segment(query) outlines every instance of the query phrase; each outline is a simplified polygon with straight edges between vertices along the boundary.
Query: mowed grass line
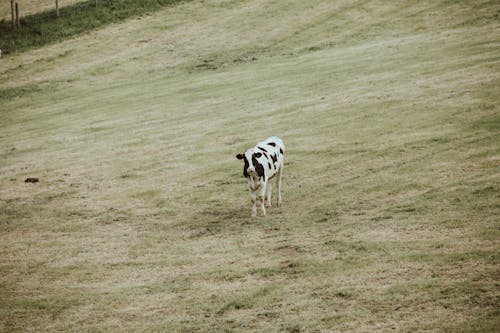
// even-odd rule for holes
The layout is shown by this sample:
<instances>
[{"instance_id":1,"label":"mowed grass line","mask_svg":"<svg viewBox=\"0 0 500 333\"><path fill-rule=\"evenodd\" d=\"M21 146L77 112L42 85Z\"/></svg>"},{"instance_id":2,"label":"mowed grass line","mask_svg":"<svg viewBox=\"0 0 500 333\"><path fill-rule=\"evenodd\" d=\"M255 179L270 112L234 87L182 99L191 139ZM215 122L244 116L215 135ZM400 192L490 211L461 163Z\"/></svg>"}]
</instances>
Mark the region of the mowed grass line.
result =
<instances>
[{"instance_id":1,"label":"mowed grass line","mask_svg":"<svg viewBox=\"0 0 500 333\"><path fill-rule=\"evenodd\" d=\"M328 40L329 30L311 40L308 34L281 39L281 46L264 52L258 44L220 50L200 48L200 58L181 48L176 53L183 60L170 70L142 71L135 66L151 61L149 53L129 65L101 71L102 63L85 64L90 72L72 73L72 60L83 52L76 41L69 41L75 51L54 60L69 72L46 73L46 62L27 63L12 87L6 79L2 84L15 90L22 86L23 78L44 78L21 94L12 93L2 101L0 144L1 282L0 325L5 331L291 331L493 331L498 325L498 222L499 172L498 63L494 21L451 27L439 32L396 25L387 30L383 22L365 22L372 27L336 46ZM265 219L249 219L250 204L239 162L233 156L271 133L282 136L287 146L283 209L272 208ZM175 20L192 23L189 9L200 9L201 25L211 32L228 28L203 16L222 10L198 3L183 6ZM226 2L231 13L248 14L229 21L251 24L255 8L251 2ZM419 6L393 8L382 2L368 5L393 15L412 14ZM341 7L340 17L360 17L368 2ZM285 7L261 1L271 17L282 17ZM462 18L464 8L442 3L435 4ZM302 12L302 3L292 2L288 8L290 16ZM39 176L40 184L24 184L27 176ZM152 34L147 22L133 22L139 27ZM156 23L171 11L164 11L150 21ZM442 15L426 22L439 25ZM19 58L38 57L37 51ZM311 35L323 30L313 25ZM434 6L422 3L423 11ZM293 51L281 52L288 45Z\"/></svg>"}]
</instances>

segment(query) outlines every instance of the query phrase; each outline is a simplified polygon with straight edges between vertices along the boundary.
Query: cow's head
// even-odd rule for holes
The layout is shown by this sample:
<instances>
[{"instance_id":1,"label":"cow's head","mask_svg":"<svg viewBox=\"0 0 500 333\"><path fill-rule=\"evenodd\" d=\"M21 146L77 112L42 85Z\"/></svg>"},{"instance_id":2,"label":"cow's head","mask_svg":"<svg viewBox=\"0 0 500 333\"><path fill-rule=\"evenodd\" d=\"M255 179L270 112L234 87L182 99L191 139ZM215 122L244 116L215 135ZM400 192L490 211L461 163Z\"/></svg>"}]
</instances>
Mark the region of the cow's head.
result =
<instances>
[{"instance_id":1,"label":"cow's head","mask_svg":"<svg viewBox=\"0 0 500 333\"><path fill-rule=\"evenodd\" d=\"M236 158L244 161L243 175L246 177L252 176L253 177L259 176L259 177L263 175L263 168L261 164L257 159L262 156L262 152L257 152L252 148L247 150L244 154L236 154Z\"/></svg>"}]
</instances>

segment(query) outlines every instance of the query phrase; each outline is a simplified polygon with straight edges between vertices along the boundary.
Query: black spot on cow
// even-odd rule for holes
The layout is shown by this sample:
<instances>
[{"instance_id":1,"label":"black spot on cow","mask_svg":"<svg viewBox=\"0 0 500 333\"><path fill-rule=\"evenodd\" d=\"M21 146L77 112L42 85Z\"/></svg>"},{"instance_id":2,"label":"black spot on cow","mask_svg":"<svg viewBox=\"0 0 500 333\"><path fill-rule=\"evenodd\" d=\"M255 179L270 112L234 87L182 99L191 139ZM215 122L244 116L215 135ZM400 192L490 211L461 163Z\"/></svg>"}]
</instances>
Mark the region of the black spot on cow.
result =
<instances>
[{"instance_id":1,"label":"black spot on cow","mask_svg":"<svg viewBox=\"0 0 500 333\"><path fill-rule=\"evenodd\" d=\"M261 176L265 182L265 179L264 168L262 164L261 165L257 159L259 157L263 155L259 153L257 153L252 156L252 161L255 169L260 179Z\"/></svg>"},{"instance_id":2,"label":"black spot on cow","mask_svg":"<svg viewBox=\"0 0 500 333\"><path fill-rule=\"evenodd\" d=\"M276 163L277 162L277 158L276 154L272 154L274 155L271 155L271 157L273 161L273 163Z\"/></svg>"},{"instance_id":3,"label":"black spot on cow","mask_svg":"<svg viewBox=\"0 0 500 333\"><path fill-rule=\"evenodd\" d=\"M280 150L280 152L283 156L283 151L281 147Z\"/></svg>"},{"instance_id":4,"label":"black spot on cow","mask_svg":"<svg viewBox=\"0 0 500 333\"><path fill-rule=\"evenodd\" d=\"M276 143L272 142L268 142L270 143L266 143L269 145L275 147L276 145Z\"/></svg>"},{"instance_id":5,"label":"black spot on cow","mask_svg":"<svg viewBox=\"0 0 500 333\"><path fill-rule=\"evenodd\" d=\"M265 152L269 152L267 150L261 147L256 147L259 149Z\"/></svg>"},{"instance_id":6,"label":"black spot on cow","mask_svg":"<svg viewBox=\"0 0 500 333\"><path fill-rule=\"evenodd\" d=\"M262 176L263 181L267 181L266 180L264 172L264 167L260 164L259 163L256 167L257 175L258 173L259 177L260 179Z\"/></svg>"},{"instance_id":7,"label":"black spot on cow","mask_svg":"<svg viewBox=\"0 0 500 333\"><path fill-rule=\"evenodd\" d=\"M271 163L269 161L268 164L269 169L271 169Z\"/></svg>"}]
</instances>

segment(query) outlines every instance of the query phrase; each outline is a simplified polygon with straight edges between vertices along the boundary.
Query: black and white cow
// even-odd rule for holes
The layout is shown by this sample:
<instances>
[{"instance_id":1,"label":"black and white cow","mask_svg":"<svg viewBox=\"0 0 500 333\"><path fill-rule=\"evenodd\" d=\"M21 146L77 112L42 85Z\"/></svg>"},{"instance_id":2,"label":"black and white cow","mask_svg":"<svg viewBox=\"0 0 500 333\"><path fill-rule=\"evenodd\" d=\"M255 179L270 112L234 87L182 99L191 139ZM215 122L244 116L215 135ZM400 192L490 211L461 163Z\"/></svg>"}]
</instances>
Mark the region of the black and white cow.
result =
<instances>
[{"instance_id":1,"label":"black and white cow","mask_svg":"<svg viewBox=\"0 0 500 333\"><path fill-rule=\"evenodd\" d=\"M243 175L247 178L249 190L252 202L252 217L255 217L257 213L256 204L256 193L259 189L259 202L262 215L265 216L266 212L264 205L264 196L266 193L267 199L266 206L271 207L272 184L268 181L277 175L278 207L281 206L282 201L281 194L281 185L283 170L285 148L282 140L276 136L272 136L259 143L253 148L248 149L245 153L236 155L236 158L244 161Z\"/></svg>"}]
</instances>

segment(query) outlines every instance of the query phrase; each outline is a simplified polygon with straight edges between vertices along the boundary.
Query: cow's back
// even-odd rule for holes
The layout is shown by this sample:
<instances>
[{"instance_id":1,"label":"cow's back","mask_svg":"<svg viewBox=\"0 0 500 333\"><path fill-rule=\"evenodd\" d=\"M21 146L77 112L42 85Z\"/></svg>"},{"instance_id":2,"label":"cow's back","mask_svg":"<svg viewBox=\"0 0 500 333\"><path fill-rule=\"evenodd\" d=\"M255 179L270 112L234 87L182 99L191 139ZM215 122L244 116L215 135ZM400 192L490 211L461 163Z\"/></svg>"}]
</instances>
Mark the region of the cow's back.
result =
<instances>
[{"instance_id":1,"label":"cow's back","mask_svg":"<svg viewBox=\"0 0 500 333\"><path fill-rule=\"evenodd\" d=\"M263 152L263 156L259 157L259 162L264 166L266 175L266 179L273 178L280 169L283 164L284 158L284 149L285 149L283 141L278 137L272 136L257 144L256 149Z\"/></svg>"},{"instance_id":2,"label":"cow's back","mask_svg":"<svg viewBox=\"0 0 500 333\"><path fill-rule=\"evenodd\" d=\"M281 154L284 154L285 147L283 142L279 137L275 136L270 136L272 137L268 137L264 142L267 144L265 145L270 145L274 147L276 148L278 152L281 147ZM272 145L273 142L276 145L274 146Z\"/></svg>"}]
</instances>

